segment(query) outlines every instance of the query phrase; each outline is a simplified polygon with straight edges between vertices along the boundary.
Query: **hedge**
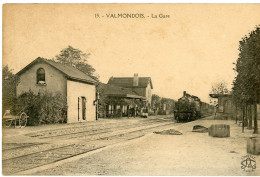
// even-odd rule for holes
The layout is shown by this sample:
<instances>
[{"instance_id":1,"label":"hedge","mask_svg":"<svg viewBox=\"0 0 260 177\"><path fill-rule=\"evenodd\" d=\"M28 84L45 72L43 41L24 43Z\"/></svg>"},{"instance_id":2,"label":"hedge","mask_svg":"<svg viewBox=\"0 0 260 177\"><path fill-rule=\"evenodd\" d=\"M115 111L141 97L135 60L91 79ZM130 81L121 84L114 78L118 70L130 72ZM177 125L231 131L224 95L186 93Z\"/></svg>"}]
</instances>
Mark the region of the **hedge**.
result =
<instances>
[{"instance_id":1,"label":"hedge","mask_svg":"<svg viewBox=\"0 0 260 177\"><path fill-rule=\"evenodd\" d=\"M54 95L50 93L38 94L36 95L31 91L22 94L17 98L15 106L11 110L13 114L17 114L19 111L23 110L23 112L26 112L29 117L27 124L28 125L34 125L49 124L62 123L66 123L67 121L67 108L66 97L65 97L60 94L58 94Z\"/></svg>"}]
</instances>

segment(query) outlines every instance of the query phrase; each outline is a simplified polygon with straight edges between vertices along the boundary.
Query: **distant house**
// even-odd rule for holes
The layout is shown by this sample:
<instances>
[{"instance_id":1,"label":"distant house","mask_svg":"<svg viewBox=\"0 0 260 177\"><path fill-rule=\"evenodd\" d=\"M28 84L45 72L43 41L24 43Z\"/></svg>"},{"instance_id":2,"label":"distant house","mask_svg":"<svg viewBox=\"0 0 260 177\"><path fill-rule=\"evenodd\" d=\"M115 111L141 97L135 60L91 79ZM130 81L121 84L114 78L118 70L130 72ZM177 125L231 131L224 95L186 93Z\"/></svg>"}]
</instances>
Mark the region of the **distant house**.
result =
<instances>
[{"instance_id":1,"label":"distant house","mask_svg":"<svg viewBox=\"0 0 260 177\"><path fill-rule=\"evenodd\" d=\"M98 90L100 94L100 102L101 108L100 106L99 111L100 117L123 117L136 116L138 111L140 111L141 107L144 107L146 104L146 97L141 96L139 95L134 91L130 88L119 87L119 86L108 84L104 84L100 83L97 87Z\"/></svg>"},{"instance_id":2,"label":"distant house","mask_svg":"<svg viewBox=\"0 0 260 177\"><path fill-rule=\"evenodd\" d=\"M151 105L152 91L153 87L151 77L138 77L138 74L134 74L134 77L111 77L108 82L108 84L117 86L125 88L131 88L132 90L133 91L139 95L146 98L147 105L149 106Z\"/></svg>"},{"instance_id":3,"label":"distant house","mask_svg":"<svg viewBox=\"0 0 260 177\"><path fill-rule=\"evenodd\" d=\"M18 85L16 90L17 97L24 92L28 92L30 90L36 94L39 93L44 93L46 92L55 94L59 93L66 96L68 108L67 113L67 123L82 121L92 121L96 120L96 111L95 106L93 103L96 99L96 89L95 85L96 81L92 78L74 67L41 58L37 58L32 62L17 73L20 79L20 83Z\"/></svg>"},{"instance_id":4,"label":"distant house","mask_svg":"<svg viewBox=\"0 0 260 177\"><path fill-rule=\"evenodd\" d=\"M138 74L135 74L134 77L111 77L107 84L103 84L99 83L97 87L100 94L100 102L101 108L99 109L99 113L101 117L114 117L135 116L139 114L144 112L148 112L148 108L150 107L151 103L151 98L152 94L151 91L153 88L152 82L150 77L138 77Z\"/></svg>"},{"instance_id":5,"label":"distant house","mask_svg":"<svg viewBox=\"0 0 260 177\"><path fill-rule=\"evenodd\" d=\"M232 99L232 95L230 94L210 94L210 97L213 98L217 98L218 100L217 112L222 113L230 114L235 112L235 105L233 105Z\"/></svg>"},{"instance_id":6,"label":"distant house","mask_svg":"<svg viewBox=\"0 0 260 177\"><path fill-rule=\"evenodd\" d=\"M224 116L234 118L237 112L237 117L240 119L242 119L242 111L240 107L239 106L236 110L236 106L235 104L232 100L232 95L230 94L210 94L208 95L212 98L218 99L218 102L216 112L217 112L219 116ZM257 109L258 119L260 118L260 106L258 103L257 105Z\"/></svg>"}]
</instances>

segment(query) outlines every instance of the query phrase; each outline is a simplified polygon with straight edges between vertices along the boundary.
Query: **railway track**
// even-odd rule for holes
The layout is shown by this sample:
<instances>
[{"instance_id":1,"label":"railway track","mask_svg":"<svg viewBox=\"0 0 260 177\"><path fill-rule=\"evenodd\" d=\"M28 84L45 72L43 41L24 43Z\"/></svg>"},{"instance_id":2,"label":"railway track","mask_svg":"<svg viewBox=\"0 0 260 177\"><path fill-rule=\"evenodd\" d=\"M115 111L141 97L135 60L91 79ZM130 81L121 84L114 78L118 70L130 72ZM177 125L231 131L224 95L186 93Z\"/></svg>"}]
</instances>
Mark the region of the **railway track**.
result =
<instances>
[{"instance_id":1,"label":"railway track","mask_svg":"<svg viewBox=\"0 0 260 177\"><path fill-rule=\"evenodd\" d=\"M115 125L115 122L110 123L108 122L103 122L105 123L93 124L88 124L81 126L83 125L77 126L69 126L69 127L54 129L56 130L52 132L54 133L63 135L64 130L69 133L74 133L70 131L74 131L74 130L78 131L78 132L82 130L91 128L92 129L98 127L98 128L103 127L110 127L110 125ZM40 131L32 133L25 134L26 136L33 137L37 137L45 139L43 138L47 137L45 135L46 132L49 132L49 130L42 130L44 131ZM125 121L121 120L123 121L118 120L116 123L116 125L126 125ZM147 120L144 121L146 122L156 121L159 119L157 118L150 118ZM134 123L130 123L127 125L131 125ZM55 136L57 135L52 135ZM48 135L47 138L49 137Z\"/></svg>"},{"instance_id":2,"label":"railway track","mask_svg":"<svg viewBox=\"0 0 260 177\"><path fill-rule=\"evenodd\" d=\"M145 122L139 123L127 123L127 124L124 122L116 123L110 123L104 124L107 126L103 126L103 124L100 125L100 124L94 126L92 125L88 125L73 127L68 128L56 129L55 130L50 132L49 130L42 131L34 133L29 133L24 135L31 137L36 137L40 139L45 139L59 137L75 134L86 132L90 132L107 129L111 129L117 127L124 127L131 126L148 123L151 122L160 122L164 120L153 119L149 119L151 120L145 120Z\"/></svg>"},{"instance_id":3,"label":"railway track","mask_svg":"<svg viewBox=\"0 0 260 177\"><path fill-rule=\"evenodd\" d=\"M126 124L128 125L123 124L118 126L119 125L111 126L113 127L103 128L98 128L93 130L89 130L78 132L71 133L67 134L58 135L45 137L40 138L40 139L44 139L55 138L59 137L59 139L70 139L79 138L79 136L91 136L107 133L114 132L116 127L117 132L119 130L123 130L127 128L128 129L135 127L140 127L145 126L152 125L156 123L160 123L165 122L167 121L158 120L157 121L149 122L140 123L132 124Z\"/></svg>"},{"instance_id":4,"label":"railway track","mask_svg":"<svg viewBox=\"0 0 260 177\"><path fill-rule=\"evenodd\" d=\"M93 129L97 127L110 127L108 126L116 124L114 123L101 123L103 124L93 125L88 125L74 126L66 128L61 128L53 130L51 134L55 134L53 135L47 135L46 137L46 132L48 132L51 130L45 130L37 132L25 134L25 135L30 137L34 137L43 138L41 139L47 138L51 136L56 136L65 134L64 133L65 130L68 134L71 133L76 130L77 132L81 131L85 129ZM117 125L119 125L123 124L123 122L118 122Z\"/></svg>"},{"instance_id":5,"label":"railway track","mask_svg":"<svg viewBox=\"0 0 260 177\"><path fill-rule=\"evenodd\" d=\"M112 143L117 143L128 140L134 139L145 135L145 133L161 127L172 125L173 122L161 121L152 120L152 121L145 122L137 126L135 124L131 126L127 125L125 126L121 126L117 133L113 133L108 136L108 131L104 132L98 132L99 134L104 136L95 136L98 135L94 133L85 135L84 140L89 140L85 143L81 144L69 144L49 149L22 155L7 159L2 160L3 166L3 174L8 175L13 175L27 170L36 168L45 165L50 164L67 159L102 148L112 144L111 141L103 141L106 140L115 140L117 141ZM102 144L95 142L102 140ZM19 147L14 147L9 150L13 150ZM109 132L115 132L113 130L109 129ZM162 122L159 125L158 122ZM32 144L27 146L33 146ZM6 148L5 151L8 151ZM53 136L50 138L54 138Z\"/></svg>"},{"instance_id":6,"label":"railway track","mask_svg":"<svg viewBox=\"0 0 260 177\"><path fill-rule=\"evenodd\" d=\"M22 148L30 147L35 145L35 143L5 143L5 147L2 147L2 151L13 150L19 149Z\"/></svg>"}]
</instances>

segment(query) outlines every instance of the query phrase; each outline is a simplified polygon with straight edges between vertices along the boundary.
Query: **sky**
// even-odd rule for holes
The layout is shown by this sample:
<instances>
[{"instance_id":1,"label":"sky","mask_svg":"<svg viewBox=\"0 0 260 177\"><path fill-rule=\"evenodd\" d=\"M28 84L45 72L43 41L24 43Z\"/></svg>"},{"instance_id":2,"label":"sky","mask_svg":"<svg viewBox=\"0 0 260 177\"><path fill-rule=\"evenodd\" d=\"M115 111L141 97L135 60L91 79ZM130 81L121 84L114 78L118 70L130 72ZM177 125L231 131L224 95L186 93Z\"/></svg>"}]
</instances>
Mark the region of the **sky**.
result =
<instances>
[{"instance_id":1,"label":"sky","mask_svg":"<svg viewBox=\"0 0 260 177\"><path fill-rule=\"evenodd\" d=\"M136 72L141 77L151 77L154 88L152 92L162 97L177 99L181 97L184 91L197 96L203 101L209 102L208 96L212 85L223 80L227 82L230 89L235 76L233 69L239 53L238 49L240 40L260 23L260 4L8 4L3 6L3 66L7 65L16 73L28 64L38 57L53 58L63 49L70 45L85 52L91 54L88 61L100 76L100 81L106 83L111 76L118 77L132 77ZM107 14L122 14L120 13L143 14L145 18L108 18ZM150 18L158 14L168 15L169 18ZM102 18L95 18L95 14L99 14Z\"/></svg>"}]
</instances>

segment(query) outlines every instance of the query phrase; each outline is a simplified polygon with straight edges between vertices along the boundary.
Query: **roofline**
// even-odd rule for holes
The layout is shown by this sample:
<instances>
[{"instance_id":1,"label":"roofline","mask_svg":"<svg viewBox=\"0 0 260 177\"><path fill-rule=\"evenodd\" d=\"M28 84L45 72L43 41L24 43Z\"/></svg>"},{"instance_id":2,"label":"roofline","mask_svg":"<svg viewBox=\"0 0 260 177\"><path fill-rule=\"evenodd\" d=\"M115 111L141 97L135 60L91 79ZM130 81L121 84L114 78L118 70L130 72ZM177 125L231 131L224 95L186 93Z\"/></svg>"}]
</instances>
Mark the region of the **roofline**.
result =
<instances>
[{"instance_id":1,"label":"roofline","mask_svg":"<svg viewBox=\"0 0 260 177\"><path fill-rule=\"evenodd\" d=\"M146 88L148 84L150 81L151 87L152 90L153 88L153 86L151 77L138 77L141 78L148 78L149 80L149 81L146 86L146 87L136 86L127 86L127 88ZM113 79L131 79L134 77L113 77ZM108 84L111 79L111 76L108 81ZM118 85L116 84L110 84L113 85ZM122 86L121 86L119 87L124 87Z\"/></svg>"},{"instance_id":2,"label":"roofline","mask_svg":"<svg viewBox=\"0 0 260 177\"><path fill-rule=\"evenodd\" d=\"M151 85L151 89L153 89L153 86L152 81L150 76L149 79Z\"/></svg>"},{"instance_id":3,"label":"roofline","mask_svg":"<svg viewBox=\"0 0 260 177\"><path fill-rule=\"evenodd\" d=\"M44 58L38 57L26 66L23 69L16 73L17 76L18 74L18 76L25 72L29 68L34 64L40 61L41 61L49 65L59 71L64 75L65 75L66 78L73 81L77 81L86 83L90 84L94 84L98 81L94 82L86 80L73 77L70 76L65 73L61 70L51 64L45 59ZM93 79L92 76L91 78Z\"/></svg>"},{"instance_id":4,"label":"roofline","mask_svg":"<svg viewBox=\"0 0 260 177\"><path fill-rule=\"evenodd\" d=\"M230 94L210 94L208 95L212 98L227 97L233 96Z\"/></svg>"},{"instance_id":5,"label":"roofline","mask_svg":"<svg viewBox=\"0 0 260 177\"><path fill-rule=\"evenodd\" d=\"M37 58L27 65L25 67L15 74L15 75L19 75L18 76L25 72L25 71L35 63L39 61L39 60L43 61L45 60L39 57Z\"/></svg>"},{"instance_id":6,"label":"roofline","mask_svg":"<svg viewBox=\"0 0 260 177\"><path fill-rule=\"evenodd\" d=\"M135 86L128 86L126 87L115 84L109 84L111 85L123 88L145 88L147 87Z\"/></svg>"},{"instance_id":7,"label":"roofline","mask_svg":"<svg viewBox=\"0 0 260 177\"><path fill-rule=\"evenodd\" d=\"M130 79L134 77L117 77L111 76L114 78L121 78ZM138 78L152 78L150 77L139 77L138 75ZM111 78L111 77L110 76L110 78Z\"/></svg>"},{"instance_id":8,"label":"roofline","mask_svg":"<svg viewBox=\"0 0 260 177\"><path fill-rule=\"evenodd\" d=\"M82 79L72 77L68 76L67 75L67 79L71 81L75 81L83 83L87 83L93 85L95 85L96 82L93 82Z\"/></svg>"},{"instance_id":9,"label":"roofline","mask_svg":"<svg viewBox=\"0 0 260 177\"><path fill-rule=\"evenodd\" d=\"M127 94L127 97L130 98L137 98L146 99L146 97L141 96L137 95Z\"/></svg>"},{"instance_id":10,"label":"roofline","mask_svg":"<svg viewBox=\"0 0 260 177\"><path fill-rule=\"evenodd\" d=\"M146 100L146 97L141 96L137 95L127 94L106 94L104 95L110 96L119 97L134 98Z\"/></svg>"}]
</instances>

